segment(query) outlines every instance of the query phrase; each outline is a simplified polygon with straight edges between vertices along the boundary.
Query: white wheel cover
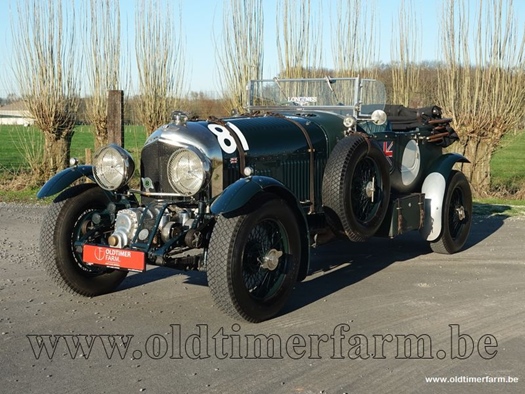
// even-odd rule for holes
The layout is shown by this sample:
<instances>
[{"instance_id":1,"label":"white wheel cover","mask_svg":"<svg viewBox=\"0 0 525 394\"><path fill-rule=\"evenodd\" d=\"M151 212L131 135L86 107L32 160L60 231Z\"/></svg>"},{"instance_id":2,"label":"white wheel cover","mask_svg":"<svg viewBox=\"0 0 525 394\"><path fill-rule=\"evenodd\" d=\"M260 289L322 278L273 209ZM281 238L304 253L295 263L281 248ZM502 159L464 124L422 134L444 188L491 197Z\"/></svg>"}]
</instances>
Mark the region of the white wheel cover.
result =
<instances>
[{"instance_id":1,"label":"white wheel cover","mask_svg":"<svg viewBox=\"0 0 525 394\"><path fill-rule=\"evenodd\" d=\"M419 147L416 141L410 140L407 144L404 151L402 158L401 167L401 175L402 183L407 186L413 183L417 177L420 169L420 152Z\"/></svg>"}]
</instances>

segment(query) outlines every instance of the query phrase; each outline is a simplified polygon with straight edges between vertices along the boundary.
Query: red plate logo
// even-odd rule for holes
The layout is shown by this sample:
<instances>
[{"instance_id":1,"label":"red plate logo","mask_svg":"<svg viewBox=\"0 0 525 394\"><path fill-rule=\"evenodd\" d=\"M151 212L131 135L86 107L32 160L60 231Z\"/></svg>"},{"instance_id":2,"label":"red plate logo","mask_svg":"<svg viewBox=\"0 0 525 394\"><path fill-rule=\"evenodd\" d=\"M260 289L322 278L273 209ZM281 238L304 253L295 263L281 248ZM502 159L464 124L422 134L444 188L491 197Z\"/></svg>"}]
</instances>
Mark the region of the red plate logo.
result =
<instances>
[{"instance_id":1,"label":"red plate logo","mask_svg":"<svg viewBox=\"0 0 525 394\"><path fill-rule=\"evenodd\" d=\"M84 245L83 250L83 261L89 265L98 265L116 269L123 269L141 272L145 270L145 256L144 252L126 249L121 249L90 245Z\"/></svg>"}]
</instances>

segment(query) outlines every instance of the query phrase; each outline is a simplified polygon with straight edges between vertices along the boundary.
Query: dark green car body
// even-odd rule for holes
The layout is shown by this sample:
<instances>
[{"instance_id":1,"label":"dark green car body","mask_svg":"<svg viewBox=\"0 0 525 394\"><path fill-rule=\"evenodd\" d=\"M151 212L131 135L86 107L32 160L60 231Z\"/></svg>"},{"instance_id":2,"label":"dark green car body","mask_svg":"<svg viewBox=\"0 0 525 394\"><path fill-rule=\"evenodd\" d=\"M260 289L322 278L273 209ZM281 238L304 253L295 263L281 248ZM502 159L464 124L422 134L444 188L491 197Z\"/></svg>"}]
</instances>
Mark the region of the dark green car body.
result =
<instances>
[{"instance_id":1,"label":"dark green car body","mask_svg":"<svg viewBox=\"0 0 525 394\"><path fill-rule=\"evenodd\" d=\"M354 78L325 78L318 79L270 80L252 81L249 90L248 112L240 116L191 121L181 112L174 113L173 121L155 131L147 140L141 152L140 165L141 188L134 190L128 186L134 164L130 154L118 147L109 145L96 154L94 166L76 166L62 172L48 182L38 194L43 197L56 193L84 175L98 183L77 191L65 190L66 197L58 197L55 204L70 204L80 211L88 192L101 200L98 208L87 210L82 220L70 218L74 238L73 252L66 263L55 256L64 241L51 237L43 259L54 260L48 265L60 273L59 284L80 294L93 295L110 291L120 282L89 292L89 280L84 288L71 284L87 274L101 279L111 271L144 270L146 263L207 271L213 298L222 310L234 317L250 321L261 321L276 315L288 297L294 282L307 276L310 247L341 237L362 242L372 236L393 237L410 230L419 230L435 251L452 254L462 248L469 233L472 203L470 189L462 174L452 169L456 162L468 162L461 154L443 154L443 148L458 139L448 119L442 119L439 107L412 109L385 105L384 86L377 81ZM126 255L126 251L144 262L114 264L98 255ZM54 228L65 213L57 206L45 225ZM76 274L63 274L66 264L82 267ZM92 186L101 192L89 191Z\"/></svg>"}]
</instances>

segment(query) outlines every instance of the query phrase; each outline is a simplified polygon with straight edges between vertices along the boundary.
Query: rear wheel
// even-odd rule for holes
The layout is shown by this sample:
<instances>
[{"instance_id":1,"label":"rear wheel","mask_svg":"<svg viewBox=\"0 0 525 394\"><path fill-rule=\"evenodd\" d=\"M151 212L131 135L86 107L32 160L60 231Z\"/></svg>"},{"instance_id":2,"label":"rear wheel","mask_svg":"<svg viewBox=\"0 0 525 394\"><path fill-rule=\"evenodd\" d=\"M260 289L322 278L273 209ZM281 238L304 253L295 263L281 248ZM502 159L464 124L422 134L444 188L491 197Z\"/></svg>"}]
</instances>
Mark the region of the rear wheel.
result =
<instances>
[{"instance_id":1,"label":"rear wheel","mask_svg":"<svg viewBox=\"0 0 525 394\"><path fill-rule=\"evenodd\" d=\"M350 239L354 241L363 241L376 233L380 226L387 212L390 196L390 186L389 165L382 151L364 137L360 135L352 135L341 140L335 147L330 155L323 178L322 194L323 198L323 208L326 214L328 224L336 232L343 233Z\"/></svg>"},{"instance_id":2,"label":"rear wheel","mask_svg":"<svg viewBox=\"0 0 525 394\"><path fill-rule=\"evenodd\" d=\"M452 254L457 252L462 249L469 235L472 219L472 196L470 186L464 174L458 171L453 170L450 175L443 204L442 231L438 239L430 243L431 248L434 252L444 254Z\"/></svg>"},{"instance_id":3,"label":"rear wheel","mask_svg":"<svg viewBox=\"0 0 525 394\"><path fill-rule=\"evenodd\" d=\"M287 300L297 280L301 257L301 238L296 216L283 200L272 196L253 212L232 218L218 217L212 233L208 249L208 282L213 299L219 308L232 317L252 322L259 322L273 317L280 311Z\"/></svg>"},{"instance_id":4,"label":"rear wheel","mask_svg":"<svg viewBox=\"0 0 525 394\"><path fill-rule=\"evenodd\" d=\"M93 185L80 185L68 189L57 197L48 210L43 220L40 238L40 251L42 264L48 273L59 286L65 290L85 296L94 296L110 292L116 288L126 277L128 271L120 271L86 265L82 261L82 253L74 247L75 242L89 232L93 232L96 237L102 238L104 228L94 232L95 226L93 219L94 215L106 209L109 199L103 190ZM104 243L100 238L97 242Z\"/></svg>"}]
</instances>

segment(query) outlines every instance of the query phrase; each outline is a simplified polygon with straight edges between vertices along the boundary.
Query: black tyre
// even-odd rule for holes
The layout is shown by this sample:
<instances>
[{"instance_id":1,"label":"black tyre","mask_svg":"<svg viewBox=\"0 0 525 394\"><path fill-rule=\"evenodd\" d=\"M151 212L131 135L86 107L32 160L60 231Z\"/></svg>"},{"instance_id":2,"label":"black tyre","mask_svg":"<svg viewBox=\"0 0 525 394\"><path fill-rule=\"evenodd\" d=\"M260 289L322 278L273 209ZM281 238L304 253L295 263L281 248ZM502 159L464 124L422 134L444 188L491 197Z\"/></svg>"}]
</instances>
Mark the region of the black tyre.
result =
<instances>
[{"instance_id":1,"label":"black tyre","mask_svg":"<svg viewBox=\"0 0 525 394\"><path fill-rule=\"evenodd\" d=\"M363 241L376 233L385 217L388 208L390 197L390 187L389 164L382 151L364 137L359 135L352 135L339 141L331 153L325 169L322 188L323 206L329 225L334 232L345 234L351 241Z\"/></svg>"},{"instance_id":2,"label":"black tyre","mask_svg":"<svg viewBox=\"0 0 525 394\"><path fill-rule=\"evenodd\" d=\"M48 273L61 288L67 291L77 293L84 296L94 296L111 292L122 282L127 275L127 271L119 271L105 268L89 266L83 263L81 251L75 250L74 242L93 227L92 217L96 213L105 209L110 201L102 189L94 185L80 185L68 189L57 197L49 208L43 220L40 237L40 251L42 264ZM97 241L104 243L103 239Z\"/></svg>"},{"instance_id":3,"label":"black tyre","mask_svg":"<svg viewBox=\"0 0 525 394\"><path fill-rule=\"evenodd\" d=\"M301 240L299 228L297 224L298 219L284 201L272 195L253 212L232 218L218 217L211 236L208 251L208 282L213 299L219 308L232 317L252 322L259 322L273 317L280 311L287 300L297 280L301 257Z\"/></svg>"},{"instance_id":4,"label":"black tyre","mask_svg":"<svg viewBox=\"0 0 525 394\"><path fill-rule=\"evenodd\" d=\"M443 203L442 232L437 240L430 242L431 249L436 253L447 254L452 254L461 250L469 236L472 219L472 195L469 183L464 174L458 171L453 170L450 174Z\"/></svg>"}]
</instances>

